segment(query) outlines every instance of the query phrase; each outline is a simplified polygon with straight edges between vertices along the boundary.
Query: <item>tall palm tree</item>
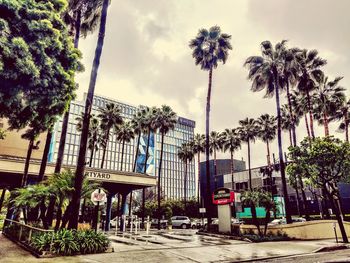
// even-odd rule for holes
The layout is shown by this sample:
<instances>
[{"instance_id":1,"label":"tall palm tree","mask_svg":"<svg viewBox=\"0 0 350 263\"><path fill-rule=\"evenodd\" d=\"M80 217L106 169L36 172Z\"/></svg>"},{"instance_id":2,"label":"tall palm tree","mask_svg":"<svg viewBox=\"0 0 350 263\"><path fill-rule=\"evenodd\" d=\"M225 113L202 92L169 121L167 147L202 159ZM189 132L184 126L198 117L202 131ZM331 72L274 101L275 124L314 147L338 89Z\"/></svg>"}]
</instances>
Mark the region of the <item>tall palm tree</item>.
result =
<instances>
[{"instance_id":1,"label":"tall palm tree","mask_svg":"<svg viewBox=\"0 0 350 263\"><path fill-rule=\"evenodd\" d=\"M116 132L117 140L122 143L122 149L120 163L120 169L118 170L122 171L123 169L123 163L124 149L125 143L130 143L131 140L134 139L134 130L133 130L131 122L124 122L123 124L119 126L118 130Z\"/></svg>"},{"instance_id":2,"label":"tall palm tree","mask_svg":"<svg viewBox=\"0 0 350 263\"><path fill-rule=\"evenodd\" d=\"M131 124L134 130L134 134L137 135L137 141L135 155L134 159L133 172L136 172L137 170L137 158L139 153L139 149L141 137L142 133L145 132L145 122L146 112L144 108L140 107L139 107L137 111L133 116L131 120Z\"/></svg>"},{"instance_id":3,"label":"tall palm tree","mask_svg":"<svg viewBox=\"0 0 350 263\"><path fill-rule=\"evenodd\" d=\"M342 105L339 107L335 113L332 118L335 120L341 121L340 125L339 123L338 131L343 132L345 131L345 139L348 143L349 141L349 129L350 111L350 100L346 101L344 101Z\"/></svg>"},{"instance_id":4,"label":"tall palm tree","mask_svg":"<svg viewBox=\"0 0 350 263\"><path fill-rule=\"evenodd\" d=\"M285 202L286 220L288 224L292 222L291 218L285 173L285 167L283 157L282 140L281 131L282 133L281 122L280 93L283 87L280 84L281 75L283 71L285 63L284 62L285 58L284 53L286 49L286 41L284 40L274 46L273 46L270 41L265 41L261 43L262 52L262 56L252 56L248 58L245 63L249 70L248 78L252 81L252 91L256 92L265 89L266 92L265 97L270 97L274 95L276 100L277 122L277 134L279 154L279 161L283 192Z\"/></svg>"},{"instance_id":5,"label":"tall palm tree","mask_svg":"<svg viewBox=\"0 0 350 263\"><path fill-rule=\"evenodd\" d=\"M79 153L76 171L75 176L75 191L72 200L72 212L69 224L69 229L77 229L78 223L80 200L82 191L82 187L84 175L85 165L85 158L86 154L88 137L89 125L89 116L91 113L93 99L98 70L104 42L107 14L109 0L103 0L101 15L98 38L91 74L88 93L86 99L86 103L85 105L83 126L80 143Z\"/></svg>"},{"instance_id":6,"label":"tall palm tree","mask_svg":"<svg viewBox=\"0 0 350 263\"><path fill-rule=\"evenodd\" d=\"M188 163L192 161L194 155L191 145L188 143L183 143L178 149L178 158L185 164L184 175L184 202L185 210L186 212L187 202L187 167Z\"/></svg>"},{"instance_id":7,"label":"tall palm tree","mask_svg":"<svg viewBox=\"0 0 350 263\"><path fill-rule=\"evenodd\" d=\"M205 152L205 135L203 134L196 134L191 142L192 150L194 154L197 154L197 162L198 176L197 181L198 179L197 185L198 183L197 196L197 202L203 205L200 200L200 154Z\"/></svg>"},{"instance_id":8,"label":"tall palm tree","mask_svg":"<svg viewBox=\"0 0 350 263\"><path fill-rule=\"evenodd\" d=\"M337 86L342 77L337 77L332 81L328 81L328 77L323 76L319 84L316 88L314 93L312 96L312 101L315 107L314 116L318 121L319 123L324 125L325 136L329 136L329 121L331 121L336 112L344 102L345 100L344 88Z\"/></svg>"},{"instance_id":9,"label":"tall palm tree","mask_svg":"<svg viewBox=\"0 0 350 263\"><path fill-rule=\"evenodd\" d=\"M236 127L235 129L225 129L223 133L221 134L222 142L222 148L224 152L228 151L230 152L231 162L231 174L232 186L232 190L236 190L234 188L234 152L239 149L241 148L241 141L239 133L239 131Z\"/></svg>"},{"instance_id":10,"label":"tall palm tree","mask_svg":"<svg viewBox=\"0 0 350 263\"><path fill-rule=\"evenodd\" d=\"M210 116L210 103L211 97L212 81L213 69L217 68L218 65L221 61L224 65L227 60L229 51L233 48L230 43L231 36L225 33L222 33L219 26L212 26L209 30L205 29L200 29L196 37L190 41L189 46L192 50L192 56L195 60L195 64L200 66L202 70L209 71L209 76L206 109L206 168L207 184L206 188L207 192L206 197L206 205L208 209L211 201L210 196L210 168L209 161L210 157L209 148ZM207 213L208 229L210 228L211 218L209 213Z\"/></svg>"},{"instance_id":11,"label":"tall palm tree","mask_svg":"<svg viewBox=\"0 0 350 263\"><path fill-rule=\"evenodd\" d=\"M214 173L215 189L217 186L217 162L216 155L217 151L222 149L222 139L221 134L215 131L211 131L209 141L209 146L210 154L213 154L214 160Z\"/></svg>"},{"instance_id":12,"label":"tall palm tree","mask_svg":"<svg viewBox=\"0 0 350 263\"><path fill-rule=\"evenodd\" d=\"M257 123L259 129L258 136L262 141L266 143L267 155L267 165L270 166L271 164L270 151L269 142L273 141L275 139L276 135L277 126L276 119L274 116L270 116L269 114L263 114L258 118L256 123Z\"/></svg>"},{"instance_id":13,"label":"tall palm tree","mask_svg":"<svg viewBox=\"0 0 350 263\"><path fill-rule=\"evenodd\" d=\"M158 172L158 187L157 191L158 203L158 230L160 230L161 224L160 225L161 215L160 211L161 207L161 173L162 167L163 153L164 141L164 137L169 131L174 130L178 118L176 114L171 108L171 107L166 105L162 105L158 112L156 116L156 121L159 132L161 135L161 146L159 163Z\"/></svg>"},{"instance_id":14,"label":"tall palm tree","mask_svg":"<svg viewBox=\"0 0 350 263\"><path fill-rule=\"evenodd\" d=\"M112 129L117 130L118 126L119 125L123 123L123 120L121 114L121 110L119 106L113 103L110 103L106 104L105 108L100 108L100 114L97 116L100 118L101 128L104 133L103 140L103 152L100 166L101 170L103 168L109 141L110 133Z\"/></svg>"},{"instance_id":15,"label":"tall palm tree","mask_svg":"<svg viewBox=\"0 0 350 263\"><path fill-rule=\"evenodd\" d=\"M308 119L307 114L309 110L307 101L307 97L301 94L297 91L293 91L290 95L294 116L294 121L299 122L302 117L304 118L306 130L307 130L307 135L311 140L311 135L309 123Z\"/></svg>"},{"instance_id":16,"label":"tall palm tree","mask_svg":"<svg viewBox=\"0 0 350 263\"><path fill-rule=\"evenodd\" d=\"M87 0L70 0L66 13L64 15L64 19L70 27L71 34L74 34L74 47L78 49L80 36L82 35L85 37L89 33L93 32L97 27L101 13L101 8L104 0L97 0L93 1ZM61 169L63 161L65 143L69 120L69 114L70 108L68 107L64 115L62 122L62 127L59 145L56 164L55 169L55 173L59 173Z\"/></svg>"},{"instance_id":17,"label":"tall palm tree","mask_svg":"<svg viewBox=\"0 0 350 263\"><path fill-rule=\"evenodd\" d=\"M238 121L240 126L238 129L241 141L245 142L247 143L248 151L248 163L249 183L249 189L252 190L252 183L251 166L250 145L251 142L254 142L258 134L258 127L255 120L252 118L247 118L243 120Z\"/></svg>"},{"instance_id":18,"label":"tall palm tree","mask_svg":"<svg viewBox=\"0 0 350 263\"><path fill-rule=\"evenodd\" d=\"M312 103L311 94L316 87L318 82L322 79L324 74L320 68L327 64L327 61L323 59L318 56L318 50L313 50L307 51L309 50L304 49L296 55L296 59L299 65L300 73L298 77L297 84L297 88L300 92L306 96L307 104L310 120L310 133L312 138L315 138L313 123L313 108Z\"/></svg>"},{"instance_id":19,"label":"tall palm tree","mask_svg":"<svg viewBox=\"0 0 350 263\"><path fill-rule=\"evenodd\" d=\"M150 144L151 134L155 132L158 127L157 128L156 117L158 112L158 108L154 107L145 107L144 117L144 124L145 130L147 134L147 141L146 150L143 173L145 173L146 175L147 169L147 163L149 155L149 148ZM142 211L141 215L142 219L142 226L144 226L145 212L145 190L143 187L142 192Z\"/></svg>"},{"instance_id":20,"label":"tall palm tree","mask_svg":"<svg viewBox=\"0 0 350 263\"><path fill-rule=\"evenodd\" d=\"M281 106L281 127L283 131L288 131L289 135L289 138L290 146L293 146L294 144L292 132L293 128L295 128L295 125L293 121L293 117L290 114L289 106L286 104Z\"/></svg>"}]
</instances>

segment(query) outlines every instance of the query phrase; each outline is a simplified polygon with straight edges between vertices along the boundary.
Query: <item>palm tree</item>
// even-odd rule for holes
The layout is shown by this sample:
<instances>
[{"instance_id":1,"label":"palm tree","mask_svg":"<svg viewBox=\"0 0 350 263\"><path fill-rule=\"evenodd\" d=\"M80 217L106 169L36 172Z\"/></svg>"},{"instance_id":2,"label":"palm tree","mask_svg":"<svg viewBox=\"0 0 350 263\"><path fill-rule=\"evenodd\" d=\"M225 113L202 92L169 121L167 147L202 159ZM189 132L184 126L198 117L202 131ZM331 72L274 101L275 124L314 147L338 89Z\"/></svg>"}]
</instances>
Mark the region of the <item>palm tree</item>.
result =
<instances>
[{"instance_id":1,"label":"palm tree","mask_svg":"<svg viewBox=\"0 0 350 263\"><path fill-rule=\"evenodd\" d=\"M161 146L159 163L158 172L158 189L157 193L158 199L158 230L160 230L161 224L160 225L161 215L160 211L161 207L161 173L163 156L164 138L164 137L169 131L174 130L175 126L177 122L177 117L176 113L172 110L170 106L164 105L162 105L158 112L156 116L156 120L157 126L161 135Z\"/></svg>"},{"instance_id":2,"label":"palm tree","mask_svg":"<svg viewBox=\"0 0 350 263\"><path fill-rule=\"evenodd\" d=\"M293 137L292 133L293 127L294 129L296 125L294 123L291 115L290 114L289 106L286 104L281 106L281 127L283 131L288 131L289 135L289 138L290 146L292 146L294 145L293 141Z\"/></svg>"},{"instance_id":3,"label":"palm tree","mask_svg":"<svg viewBox=\"0 0 350 263\"><path fill-rule=\"evenodd\" d=\"M283 192L286 210L286 219L287 223L292 223L289 205L289 199L287 190L287 186L285 174L285 167L283 159L282 138L281 134L282 130L281 123L280 93L282 88L280 84L281 74L284 68L284 62L285 58L284 53L286 49L286 42L284 39L281 43L277 43L274 48L270 41L265 41L261 43L262 51L262 56L252 56L248 58L245 63L249 70L248 78L252 81L252 91L256 92L265 89L266 91L265 97L271 97L275 94L277 115L277 134L279 154L279 161Z\"/></svg>"},{"instance_id":4,"label":"palm tree","mask_svg":"<svg viewBox=\"0 0 350 263\"><path fill-rule=\"evenodd\" d=\"M157 127L156 118L158 111L159 110L155 107L145 107L144 111L144 116L145 116L144 120L144 124L145 130L147 133L147 142L145 159L144 164L144 168L143 173L145 173L146 175L147 169L147 163L148 159L151 134L156 131ZM145 190L143 187L142 192L142 211L141 215L142 219L142 226L144 226L144 222L145 214L144 215L145 209Z\"/></svg>"},{"instance_id":5,"label":"palm tree","mask_svg":"<svg viewBox=\"0 0 350 263\"><path fill-rule=\"evenodd\" d=\"M300 92L306 96L307 104L310 120L310 133L312 138L315 138L314 130L313 125L313 109L311 97L311 93L316 87L318 82L322 79L324 74L320 68L327 64L327 61L323 59L318 56L318 50L313 50L309 51L305 49L296 55L296 59L299 65L300 73L297 82L297 88Z\"/></svg>"},{"instance_id":6,"label":"palm tree","mask_svg":"<svg viewBox=\"0 0 350 263\"><path fill-rule=\"evenodd\" d=\"M93 1L87 0L70 0L67 10L64 16L66 23L70 25L71 33L74 34L74 47L78 48L79 44L79 40L81 35L85 36L89 33L93 32L97 27L101 13L101 7L104 0L97 0ZM55 173L59 173L61 169L63 161L65 143L69 120L69 114L70 108L68 107L64 115L62 122L62 127L55 170Z\"/></svg>"},{"instance_id":7,"label":"palm tree","mask_svg":"<svg viewBox=\"0 0 350 263\"><path fill-rule=\"evenodd\" d=\"M350 100L346 101L345 100L341 106L340 106L332 117L335 120L341 121L341 122L338 128L338 131L343 132L345 131L345 138L346 142L349 142L349 134L348 129L349 131L350 110Z\"/></svg>"},{"instance_id":8,"label":"palm tree","mask_svg":"<svg viewBox=\"0 0 350 263\"><path fill-rule=\"evenodd\" d=\"M305 96L304 96L297 91L293 91L290 95L295 121L299 121L301 117L304 117L306 130L307 130L307 134L310 139L311 139L311 135L309 123L307 115L308 111L309 107L308 109L307 97Z\"/></svg>"},{"instance_id":9,"label":"palm tree","mask_svg":"<svg viewBox=\"0 0 350 263\"><path fill-rule=\"evenodd\" d=\"M209 208L210 201L210 167L209 163L210 155L209 149L210 115L210 106L212 83L212 79L213 69L217 68L218 65L221 61L224 65L227 60L228 56L228 52L232 49L230 42L231 36L221 32L220 26L212 26L209 30L205 29L200 29L196 37L190 41L189 46L192 50L192 56L195 60L195 64L200 66L202 70L209 71L209 76L207 97L206 110L206 168L207 184L206 189L207 191L206 198L207 196L206 203L207 208ZM211 220L209 212L207 213L208 225L208 230L210 227Z\"/></svg>"},{"instance_id":10,"label":"palm tree","mask_svg":"<svg viewBox=\"0 0 350 263\"><path fill-rule=\"evenodd\" d=\"M98 40L95 52L95 55L92 67L91 76L90 80L88 93L86 98L86 102L85 106L83 126L80 143L79 153L76 171L75 176L75 191L72 200L72 215L70 219L69 226L70 229L77 229L78 223L80 200L82 191L82 187L84 175L85 165L85 158L86 154L88 137L89 125L89 116L91 113L93 99L98 70L104 42L107 14L109 0L103 0L100 23L99 28Z\"/></svg>"},{"instance_id":11,"label":"palm tree","mask_svg":"<svg viewBox=\"0 0 350 263\"><path fill-rule=\"evenodd\" d=\"M342 77L337 77L332 81L328 81L328 77L323 76L319 84L316 88L314 93L312 96L312 101L315 107L314 115L315 119L317 119L319 123L324 125L325 136L329 136L329 121L331 121L333 116L343 103L344 103L345 99L344 88L337 86Z\"/></svg>"},{"instance_id":12,"label":"palm tree","mask_svg":"<svg viewBox=\"0 0 350 263\"><path fill-rule=\"evenodd\" d=\"M122 171L123 169L123 163L124 149L125 143L130 143L131 140L134 139L134 131L132 127L131 122L124 122L118 129L116 132L116 136L118 141L122 143L122 149L120 163L120 169L118 170Z\"/></svg>"},{"instance_id":13,"label":"palm tree","mask_svg":"<svg viewBox=\"0 0 350 263\"><path fill-rule=\"evenodd\" d=\"M101 124L101 128L104 133L103 140L103 152L100 166L101 170L103 168L107 150L111 129L117 130L119 125L123 123L123 120L121 116L121 111L119 106L113 103L107 103L105 108L100 108L100 113L98 116L100 119Z\"/></svg>"},{"instance_id":14,"label":"palm tree","mask_svg":"<svg viewBox=\"0 0 350 263\"><path fill-rule=\"evenodd\" d=\"M234 152L239 149L241 148L241 141L239 133L239 131L236 127L236 129L225 129L223 133L221 134L222 140L222 148L224 152L228 151L230 152L231 160L231 170L232 190L234 190Z\"/></svg>"},{"instance_id":15,"label":"palm tree","mask_svg":"<svg viewBox=\"0 0 350 263\"><path fill-rule=\"evenodd\" d=\"M247 118L243 120L238 121L240 126L238 129L241 141L242 141L247 143L248 151L248 163L249 183L249 189L252 190L252 181L251 168L250 147L250 143L255 141L256 138L258 134L258 127L255 120L252 118Z\"/></svg>"},{"instance_id":16,"label":"palm tree","mask_svg":"<svg viewBox=\"0 0 350 263\"><path fill-rule=\"evenodd\" d=\"M251 209L252 219L253 223L256 227L258 231L259 236L263 235L262 234L260 228L259 221L257 220L256 207L260 206L259 205L259 191L253 190L246 190L248 191L244 191L241 195L241 201L243 206L248 207Z\"/></svg>"},{"instance_id":17,"label":"palm tree","mask_svg":"<svg viewBox=\"0 0 350 263\"><path fill-rule=\"evenodd\" d=\"M210 154L213 154L214 160L214 173L215 189L217 186L217 162L216 155L217 151L222 149L222 139L221 134L215 131L210 132L209 145Z\"/></svg>"},{"instance_id":18,"label":"palm tree","mask_svg":"<svg viewBox=\"0 0 350 263\"><path fill-rule=\"evenodd\" d=\"M199 203L203 204L200 201L200 154L205 152L205 135L201 134L196 134L191 142L192 150L194 154L197 154L197 162L198 176L198 180L197 199L198 203Z\"/></svg>"},{"instance_id":19,"label":"palm tree","mask_svg":"<svg viewBox=\"0 0 350 263\"><path fill-rule=\"evenodd\" d=\"M186 212L187 200L187 164L192 161L194 155L191 145L188 143L183 143L178 149L178 158L185 164L184 175L184 202L185 210Z\"/></svg>"}]
</instances>

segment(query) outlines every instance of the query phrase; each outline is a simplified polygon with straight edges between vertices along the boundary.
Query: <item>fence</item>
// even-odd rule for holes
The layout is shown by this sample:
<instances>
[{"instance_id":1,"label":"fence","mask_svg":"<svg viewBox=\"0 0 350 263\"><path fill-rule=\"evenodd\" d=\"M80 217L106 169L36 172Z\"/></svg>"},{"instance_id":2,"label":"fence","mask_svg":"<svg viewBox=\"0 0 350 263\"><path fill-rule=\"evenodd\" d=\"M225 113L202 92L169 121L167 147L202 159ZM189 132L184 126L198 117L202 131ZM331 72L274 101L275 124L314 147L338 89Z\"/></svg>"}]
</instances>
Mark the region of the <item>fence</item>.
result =
<instances>
[{"instance_id":1,"label":"fence","mask_svg":"<svg viewBox=\"0 0 350 263\"><path fill-rule=\"evenodd\" d=\"M47 230L38 228L24 224L20 222L8 219L5 219L3 230L3 234L7 235L6 236L14 241L24 245L24 246L33 250L31 243L32 238L37 235L45 233L54 232L54 230ZM50 251L51 249L52 245L51 247L50 245Z\"/></svg>"}]
</instances>

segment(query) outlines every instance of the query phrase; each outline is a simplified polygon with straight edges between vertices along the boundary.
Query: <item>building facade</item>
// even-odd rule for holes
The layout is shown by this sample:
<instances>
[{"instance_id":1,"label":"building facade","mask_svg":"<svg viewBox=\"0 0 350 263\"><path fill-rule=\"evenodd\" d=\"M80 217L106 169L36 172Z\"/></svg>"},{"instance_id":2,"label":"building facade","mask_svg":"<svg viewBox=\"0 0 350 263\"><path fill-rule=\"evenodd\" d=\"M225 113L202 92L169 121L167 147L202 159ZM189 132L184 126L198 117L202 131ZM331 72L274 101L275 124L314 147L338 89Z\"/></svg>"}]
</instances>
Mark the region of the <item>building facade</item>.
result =
<instances>
[{"instance_id":1,"label":"building facade","mask_svg":"<svg viewBox=\"0 0 350 263\"><path fill-rule=\"evenodd\" d=\"M162 195L168 199L180 199L184 197L184 165L179 159L177 155L178 148L183 143L189 142L193 138L194 134L195 122L180 116L174 130L170 132L165 136L161 180ZM85 106L86 93L82 101L72 101L69 112L69 123L67 133L63 162L66 165L76 165L79 153L80 133L76 128L77 122L76 118L81 116ZM112 130L108 141L104 167L107 170L120 170L122 145L117 139L115 134ZM157 176L158 172L160 153L161 136L157 132L151 134L150 139L148 156L146 170L146 174L152 176ZM100 96L95 95L93 101L92 114L99 115L99 108L104 108L107 103L113 103L119 106L121 110L121 114L124 120L130 120L136 112L138 107ZM123 171L127 171L132 172L135 158L137 143L137 137L129 143L125 143L123 159ZM56 125L50 149L49 158L49 162L56 162L62 126L62 119ZM140 139L139 151L136 162L137 166L136 171L142 173L145 171L145 163L147 143L147 135L143 134ZM187 197L195 196L196 191L195 174L195 166L193 161L188 167ZM90 165L90 151L87 152L86 159L87 166L91 165L94 168L99 168L101 164L103 150L99 149L94 154Z\"/></svg>"}]
</instances>

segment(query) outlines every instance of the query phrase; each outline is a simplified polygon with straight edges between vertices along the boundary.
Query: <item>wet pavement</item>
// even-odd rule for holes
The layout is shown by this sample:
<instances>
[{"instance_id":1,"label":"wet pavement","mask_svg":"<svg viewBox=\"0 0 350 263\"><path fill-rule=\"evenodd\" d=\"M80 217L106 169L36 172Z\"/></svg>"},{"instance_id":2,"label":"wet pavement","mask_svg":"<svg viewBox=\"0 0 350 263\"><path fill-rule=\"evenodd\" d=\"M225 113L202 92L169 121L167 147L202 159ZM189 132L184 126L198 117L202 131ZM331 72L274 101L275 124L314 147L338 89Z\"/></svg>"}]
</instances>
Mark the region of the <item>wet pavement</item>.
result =
<instances>
[{"instance_id":1,"label":"wet pavement","mask_svg":"<svg viewBox=\"0 0 350 263\"><path fill-rule=\"evenodd\" d=\"M264 259L274 257L283 257L304 254L309 254L323 246L335 245L333 240L319 241L291 241L275 242L253 243L237 240L232 240L215 237L196 235L196 230L176 230L168 232L152 232L147 235L143 232L138 235L128 236L126 235L122 236L111 233L111 244L114 249L115 253L108 253L70 257L63 257L48 259L37 259L27 252L18 247L13 243L0 235L0 262L23 262L27 263L36 262L49 263L53 262L58 263L65 262L69 263L82 262L121 262L125 263L130 262L186 262L239 262L256 259L259 262ZM284 262L274 258L275 262Z\"/></svg>"}]
</instances>

